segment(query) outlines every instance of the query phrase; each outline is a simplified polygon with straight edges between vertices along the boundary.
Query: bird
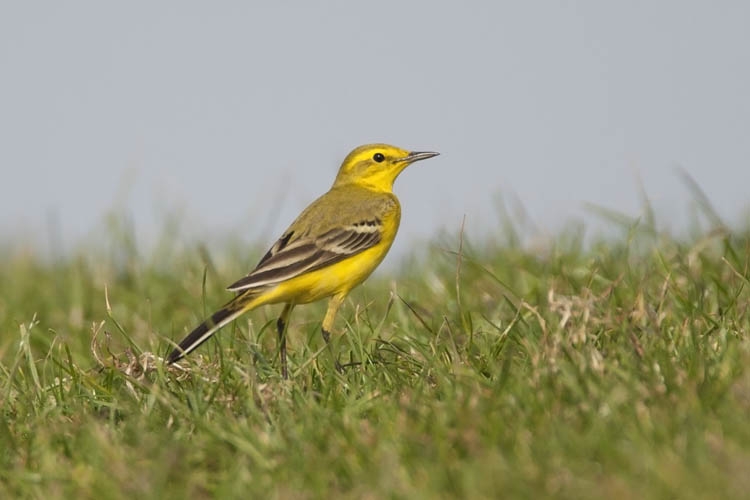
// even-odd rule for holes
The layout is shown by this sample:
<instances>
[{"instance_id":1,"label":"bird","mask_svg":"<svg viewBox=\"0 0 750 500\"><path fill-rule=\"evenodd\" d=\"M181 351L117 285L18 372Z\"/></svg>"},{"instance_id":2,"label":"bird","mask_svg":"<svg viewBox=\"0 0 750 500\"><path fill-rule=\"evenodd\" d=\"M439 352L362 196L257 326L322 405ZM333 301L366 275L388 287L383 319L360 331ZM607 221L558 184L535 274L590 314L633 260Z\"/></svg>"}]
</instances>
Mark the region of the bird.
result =
<instances>
[{"instance_id":1,"label":"bird","mask_svg":"<svg viewBox=\"0 0 750 500\"><path fill-rule=\"evenodd\" d=\"M167 359L167 364L175 363L196 349L218 330L245 313L263 305L285 303L276 324L282 377L288 379L286 331L291 313L295 306L328 298L328 304L321 328L323 339L330 348L330 338L337 312L352 289L364 281L382 261L391 247L400 224L401 212L400 204L393 191L394 182L401 172L412 163L434 157L440 153L429 151L409 151L387 144L367 144L355 148L346 156L330 189L305 208L260 260L251 272L226 288L237 295L200 324L173 348Z\"/></svg>"}]
</instances>

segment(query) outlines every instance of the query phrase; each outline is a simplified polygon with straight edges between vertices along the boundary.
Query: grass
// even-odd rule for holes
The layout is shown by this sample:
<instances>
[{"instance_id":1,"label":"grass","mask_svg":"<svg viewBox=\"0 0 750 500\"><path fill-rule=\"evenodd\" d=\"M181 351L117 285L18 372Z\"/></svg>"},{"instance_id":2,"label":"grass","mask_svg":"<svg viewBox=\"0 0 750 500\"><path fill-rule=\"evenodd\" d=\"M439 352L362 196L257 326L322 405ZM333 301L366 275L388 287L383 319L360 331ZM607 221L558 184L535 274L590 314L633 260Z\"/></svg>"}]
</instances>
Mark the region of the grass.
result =
<instances>
[{"instance_id":1,"label":"grass","mask_svg":"<svg viewBox=\"0 0 750 500\"><path fill-rule=\"evenodd\" d=\"M748 498L750 494L750 315L750 234L711 228L680 239L655 232L651 223L619 219L623 235L583 247L580 230L570 229L538 251L523 247L512 226L497 229L503 240L476 242L436 237L425 254L407 259L399 269L379 273L353 294L339 317L335 352L347 369L338 374L319 334L324 303L297 308L290 329L290 382L280 380L272 306L254 312L227 328L178 367L166 368L158 358L207 312L229 297L223 287L251 267L259 253L228 245L220 256L198 247L172 245L169 234L151 255L140 255L127 232L110 236L92 255L82 252L50 262L29 252L5 252L0 271L0 498L81 498L325 498L333 496L376 498Z\"/></svg>"}]
</instances>

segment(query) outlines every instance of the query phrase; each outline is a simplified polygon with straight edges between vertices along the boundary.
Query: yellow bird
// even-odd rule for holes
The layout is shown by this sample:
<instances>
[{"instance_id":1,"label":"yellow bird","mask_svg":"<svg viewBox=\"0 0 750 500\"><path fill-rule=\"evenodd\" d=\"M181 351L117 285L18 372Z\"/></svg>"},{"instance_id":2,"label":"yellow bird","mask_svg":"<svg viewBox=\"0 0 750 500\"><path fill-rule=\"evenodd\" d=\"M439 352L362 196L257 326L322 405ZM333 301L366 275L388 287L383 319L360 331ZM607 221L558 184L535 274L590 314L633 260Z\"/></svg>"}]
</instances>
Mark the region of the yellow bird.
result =
<instances>
[{"instance_id":1,"label":"yellow bird","mask_svg":"<svg viewBox=\"0 0 750 500\"><path fill-rule=\"evenodd\" d=\"M409 164L436 156L437 152L410 152L385 144L372 144L357 147L346 157L330 190L307 207L287 229L249 274L227 288L239 294L193 330L168 356L167 363L174 363L197 348L219 329L246 312L265 304L286 303L277 323L282 377L288 378L285 329L294 306L330 297L327 311L322 323L322 337L328 343L336 314L348 293L370 275L383 259L393 243L400 221L400 205L392 190L395 179Z\"/></svg>"}]
</instances>

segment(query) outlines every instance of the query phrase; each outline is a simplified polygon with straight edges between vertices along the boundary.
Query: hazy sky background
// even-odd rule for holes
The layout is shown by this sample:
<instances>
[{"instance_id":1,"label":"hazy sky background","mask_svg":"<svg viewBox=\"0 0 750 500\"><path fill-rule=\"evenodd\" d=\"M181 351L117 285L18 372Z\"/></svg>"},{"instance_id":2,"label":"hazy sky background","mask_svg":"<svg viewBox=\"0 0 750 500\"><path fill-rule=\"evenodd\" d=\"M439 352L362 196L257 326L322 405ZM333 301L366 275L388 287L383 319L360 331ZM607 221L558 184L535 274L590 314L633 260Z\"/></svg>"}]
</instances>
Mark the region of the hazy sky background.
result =
<instances>
[{"instance_id":1,"label":"hazy sky background","mask_svg":"<svg viewBox=\"0 0 750 500\"><path fill-rule=\"evenodd\" d=\"M104 214L116 206L132 215L139 242L154 241L166 213L181 213L188 225L185 235L209 242L231 235L268 245L302 208L329 187L342 158L357 144L384 140L408 149L441 151L442 157L412 166L395 183L405 211L396 252L408 251L409 243L444 228L457 233L464 213L473 232L494 231L497 194L518 197L543 232L555 233L567 219L585 217L584 201L637 215L641 210L636 178L640 177L662 220L674 227L685 221L690 196L674 170L680 165L696 179L725 218L738 223L747 212L750 194L750 2L616 2L342 2L127 2L7 2L0 3L0 243L31 241L47 249L51 220L63 236L63 250L70 250L102 226Z\"/></svg>"}]
</instances>

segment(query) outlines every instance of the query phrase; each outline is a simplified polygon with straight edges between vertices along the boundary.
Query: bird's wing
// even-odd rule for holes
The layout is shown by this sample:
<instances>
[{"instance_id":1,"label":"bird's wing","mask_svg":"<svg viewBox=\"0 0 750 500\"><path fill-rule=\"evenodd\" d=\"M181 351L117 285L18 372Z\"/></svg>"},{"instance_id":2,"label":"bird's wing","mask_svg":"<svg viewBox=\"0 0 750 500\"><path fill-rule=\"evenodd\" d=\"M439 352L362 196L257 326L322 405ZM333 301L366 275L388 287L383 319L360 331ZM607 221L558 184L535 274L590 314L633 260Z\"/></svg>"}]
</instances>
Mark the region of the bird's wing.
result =
<instances>
[{"instance_id":1,"label":"bird's wing","mask_svg":"<svg viewBox=\"0 0 750 500\"><path fill-rule=\"evenodd\" d=\"M286 232L273 246L261 260L257 267L249 274L228 287L229 291L239 291L272 285L294 278L303 274L328 266L355 255L374 246L381 241L383 225L379 218L373 216L345 226L333 228L317 236L303 236L296 238L293 229Z\"/></svg>"}]
</instances>

